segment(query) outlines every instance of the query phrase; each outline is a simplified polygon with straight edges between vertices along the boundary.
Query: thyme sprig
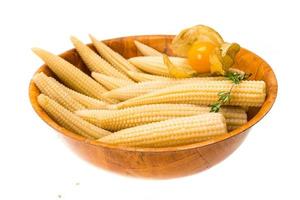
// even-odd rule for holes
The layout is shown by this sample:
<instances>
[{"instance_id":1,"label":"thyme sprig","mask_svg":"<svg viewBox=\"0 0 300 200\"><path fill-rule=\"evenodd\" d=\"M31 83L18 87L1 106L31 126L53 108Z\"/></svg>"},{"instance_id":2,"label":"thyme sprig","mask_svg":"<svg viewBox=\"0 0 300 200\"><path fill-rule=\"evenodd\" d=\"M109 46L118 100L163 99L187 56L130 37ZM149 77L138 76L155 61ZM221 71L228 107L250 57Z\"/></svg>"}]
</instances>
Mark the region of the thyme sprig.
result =
<instances>
[{"instance_id":1,"label":"thyme sprig","mask_svg":"<svg viewBox=\"0 0 300 200\"><path fill-rule=\"evenodd\" d=\"M235 84L239 84L242 80L247 80L252 74L245 73L241 73L229 71L225 74L225 78L226 77L230 80Z\"/></svg>"},{"instance_id":2,"label":"thyme sprig","mask_svg":"<svg viewBox=\"0 0 300 200\"><path fill-rule=\"evenodd\" d=\"M215 113L219 112L220 109L222 105L229 103L231 99L231 94L233 87L241 82L241 81L246 80L251 76L251 74L234 72L230 71L229 71L225 74L225 78L226 77L233 82L233 83L229 91L222 91L218 93L218 101L212 104L210 112L215 112Z\"/></svg>"}]
</instances>

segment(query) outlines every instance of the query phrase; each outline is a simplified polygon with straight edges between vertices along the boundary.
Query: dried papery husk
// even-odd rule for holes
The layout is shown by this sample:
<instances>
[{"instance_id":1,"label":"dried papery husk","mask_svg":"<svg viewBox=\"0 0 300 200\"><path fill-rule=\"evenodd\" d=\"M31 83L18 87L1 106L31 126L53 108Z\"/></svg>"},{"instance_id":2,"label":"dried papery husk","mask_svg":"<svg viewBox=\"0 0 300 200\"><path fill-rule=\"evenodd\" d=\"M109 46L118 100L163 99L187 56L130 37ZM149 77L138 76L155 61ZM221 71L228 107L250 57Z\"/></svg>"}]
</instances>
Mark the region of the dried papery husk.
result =
<instances>
[{"instance_id":1,"label":"dried papery husk","mask_svg":"<svg viewBox=\"0 0 300 200\"><path fill-rule=\"evenodd\" d=\"M188 78L195 77L199 74L196 71L191 68L192 69L185 68L178 66L174 65L166 54L163 54L163 59L164 63L168 68L170 75L175 78Z\"/></svg>"},{"instance_id":2,"label":"dried papery husk","mask_svg":"<svg viewBox=\"0 0 300 200\"><path fill-rule=\"evenodd\" d=\"M219 47L225 42L219 33L213 29L207 26L203 25L197 25L183 30L173 39L171 46L172 49L175 54L179 56L186 57L188 52L190 48L194 43L199 41L206 42L210 42Z\"/></svg>"},{"instance_id":3,"label":"dried papery husk","mask_svg":"<svg viewBox=\"0 0 300 200\"><path fill-rule=\"evenodd\" d=\"M227 71L234 65L235 59L236 54L238 53L240 49L240 45L236 43L223 43L219 49L218 46L210 56L210 61L211 65L210 70L212 74L218 74L225 75L226 70Z\"/></svg>"}]
</instances>

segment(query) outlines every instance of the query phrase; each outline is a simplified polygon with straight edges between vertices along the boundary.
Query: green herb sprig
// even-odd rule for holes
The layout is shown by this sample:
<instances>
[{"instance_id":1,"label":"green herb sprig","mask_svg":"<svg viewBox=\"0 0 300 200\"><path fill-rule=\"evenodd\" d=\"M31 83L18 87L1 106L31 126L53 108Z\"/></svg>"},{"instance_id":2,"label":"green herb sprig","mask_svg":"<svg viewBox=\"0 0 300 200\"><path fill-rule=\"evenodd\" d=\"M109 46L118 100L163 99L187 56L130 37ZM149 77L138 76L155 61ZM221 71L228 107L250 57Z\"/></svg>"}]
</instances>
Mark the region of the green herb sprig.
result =
<instances>
[{"instance_id":1,"label":"green herb sprig","mask_svg":"<svg viewBox=\"0 0 300 200\"><path fill-rule=\"evenodd\" d=\"M234 72L230 71L229 71L225 74L225 78L226 77L233 82L233 85L231 87L229 91L222 91L218 93L218 101L214 103L210 106L211 108L210 112L215 112L215 113L219 112L220 109L222 105L229 103L231 99L231 94L233 87L241 82L241 81L246 80L251 76L251 74Z\"/></svg>"},{"instance_id":2,"label":"green herb sprig","mask_svg":"<svg viewBox=\"0 0 300 200\"><path fill-rule=\"evenodd\" d=\"M247 80L252 74L245 73L241 73L229 71L225 74L225 78L226 77L230 80L235 84L239 84L242 80Z\"/></svg>"}]
</instances>

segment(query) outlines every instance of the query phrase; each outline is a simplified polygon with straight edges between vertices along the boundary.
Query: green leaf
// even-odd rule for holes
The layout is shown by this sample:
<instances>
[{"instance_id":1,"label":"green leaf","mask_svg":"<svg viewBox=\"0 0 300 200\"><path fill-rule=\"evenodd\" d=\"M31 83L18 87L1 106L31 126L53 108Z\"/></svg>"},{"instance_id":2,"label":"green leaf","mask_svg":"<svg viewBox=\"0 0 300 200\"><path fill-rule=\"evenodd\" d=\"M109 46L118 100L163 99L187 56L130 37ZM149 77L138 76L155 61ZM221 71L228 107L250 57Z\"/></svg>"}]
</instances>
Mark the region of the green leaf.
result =
<instances>
[{"instance_id":1,"label":"green leaf","mask_svg":"<svg viewBox=\"0 0 300 200\"><path fill-rule=\"evenodd\" d=\"M221 105L221 103L217 102L215 103L210 106L211 108L210 112L215 112L215 113L219 112Z\"/></svg>"},{"instance_id":2,"label":"green leaf","mask_svg":"<svg viewBox=\"0 0 300 200\"><path fill-rule=\"evenodd\" d=\"M235 84L239 84L242 80L245 80L249 78L252 74L243 73L243 74L235 72L228 71L225 75L225 77L226 77L230 80Z\"/></svg>"},{"instance_id":3,"label":"green leaf","mask_svg":"<svg viewBox=\"0 0 300 200\"><path fill-rule=\"evenodd\" d=\"M224 91L218 93L219 99L217 100L223 104L227 103L228 102L229 102L231 97L230 96L231 91L226 92Z\"/></svg>"}]
</instances>

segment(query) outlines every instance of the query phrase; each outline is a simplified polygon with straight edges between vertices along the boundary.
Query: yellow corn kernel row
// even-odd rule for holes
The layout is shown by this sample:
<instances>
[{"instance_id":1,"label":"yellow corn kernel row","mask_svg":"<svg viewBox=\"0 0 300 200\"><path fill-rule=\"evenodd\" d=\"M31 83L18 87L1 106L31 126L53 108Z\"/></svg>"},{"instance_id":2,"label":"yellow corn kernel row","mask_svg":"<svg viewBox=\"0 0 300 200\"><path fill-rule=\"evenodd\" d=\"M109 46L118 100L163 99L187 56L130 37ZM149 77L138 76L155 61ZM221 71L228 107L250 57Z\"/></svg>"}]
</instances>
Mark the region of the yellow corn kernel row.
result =
<instances>
[{"instance_id":1,"label":"yellow corn kernel row","mask_svg":"<svg viewBox=\"0 0 300 200\"><path fill-rule=\"evenodd\" d=\"M128 71L128 75L134 80L138 82L150 81L157 80L171 80L171 78L163 76L154 75L142 72L140 72Z\"/></svg>"},{"instance_id":2,"label":"yellow corn kernel row","mask_svg":"<svg viewBox=\"0 0 300 200\"><path fill-rule=\"evenodd\" d=\"M241 126L231 125L233 126L227 126L227 129L232 131L237 129Z\"/></svg>"},{"instance_id":3,"label":"yellow corn kernel row","mask_svg":"<svg viewBox=\"0 0 300 200\"><path fill-rule=\"evenodd\" d=\"M39 56L48 66L59 78L61 80L68 86L73 89L86 95L100 99L113 103L110 99L106 99L102 97L102 93L108 90L106 90L106 89L90 77L80 70L73 65L62 58L49 52L42 49L36 48L32 48L33 52Z\"/></svg>"},{"instance_id":4,"label":"yellow corn kernel row","mask_svg":"<svg viewBox=\"0 0 300 200\"><path fill-rule=\"evenodd\" d=\"M151 47L140 42L135 40L134 43L138 50L145 56L162 56L162 53Z\"/></svg>"},{"instance_id":5,"label":"yellow corn kernel row","mask_svg":"<svg viewBox=\"0 0 300 200\"><path fill-rule=\"evenodd\" d=\"M170 72L169 74L168 66L164 64L163 57L161 56L142 56L138 57L133 57L127 60L131 63L137 67L141 70L146 72L150 74L162 76L171 77ZM179 66L184 69L191 71L192 69L188 62L186 58L176 57L168 57L175 66Z\"/></svg>"},{"instance_id":6,"label":"yellow corn kernel row","mask_svg":"<svg viewBox=\"0 0 300 200\"><path fill-rule=\"evenodd\" d=\"M98 82L103 85L109 90L115 89L121 87L122 87L133 84L133 83L134 82L123 79L120 79L115 77L109 76L95 72L92 72L91 76Z\"/></svg>"},{"instance_id":7,"label":"yellow corn kernel row","mask_svg":"<svg viewBox=\"0 0 300 200\"><path fill-rule=\"evenodd\" d=\"M86 121L74 114L52 99L47 96L41 93L38 97L38 102L41 107L50 115L52 119L58 123L60 125L76 133L88 138L93 139L97 139L110 134L111 132L107 131L96 126Z\"/></svg>"},{"instance_id":8,"label":"yellow corn kernel row","mask_svg":"<svg viewBox=\"0 0 300 200\"><path fill-rule=\"evenodd\" d=\"M121 87L114 89L111 90L105 93L102 95L108 98L115 99L122 101L130 99L156 90L176 85L177 84L184 84L189 83L202 84L201 81L214 80L224 80L224 77L195 77L195 78L173 79L158 80L152 81L148 81L130 84ZM104 83L100 82L104 85L106 85Z\"/></svg>"},{"instance_id":9,"label":"yellow corn kernel row","mask_svg":"<svg viewBox=\"0 0 300 200\"><path fill-rule=\"evenodd\" d=\"M75 91L65 86L52 77L47 77L50 79L54 82L59 86L61 90L63 90L71 96L76 100L87 108L90 109L104 109L109 105L107 102L96 99L85 95Z\"/></svg>"},{"instance_id":10,"label":"yellow corn kernel row","mask_svg":"<svg viewBox=\"0 0 300 200\"><path fill-rule=\"evenodd\" d=\"M127 74L127 71L139 71L136 67L129 62L122 56L118 53L113 50L101 41L97 40L97 39L90 35L92 42L99 54L108 61L115 67L120 71L126 74Z\"/></svg>"},{"instance_id":11,"label":"yellow corn kernel row","mask_svg":"<svg viewBox=\"0 0 300 200\"><path fill-rule=\"evenodd\" d=\"M98 72L121 79L125 79L131 82L133 82L128 76L117 70L110 64L99 56L99 55L90 48L75 37L71 37L71 40L78 53L84 62L91 72Z\"/></svg>"},{"instance_id":12,"label":"yellow corn kernel row","mask_svg":"<svg viewBox=\"0 0 300 200\"><path fill-rule=\"evenodd\" d=\"M37 74L33 77L33 80L35 84L39 89L42 93L48 96L58 102L69 110L72 111L84 109L85 107L65 91L61 89L59 85L54 81L47 76L42 72Z\"/></svg>"},{"instance_id":13,"label":"yellow corn kernel row","mask_svg":"<svg viewBox=\"0 0 300 200\"><path fill-rule=\"evenodd\" d=\"M159 122L152 123L121 130L119 131L99 139L101 142L119 146L134 147L165 147L183 145L200 142L214 137L222 134L226 134L227 132L226 124L225 119L222 114L218 113L207 113L194 116L184 117L171 119Z\"/></svg>"},{"instance_id":14,"label":"yellow corn kernel row","mask_svg":"<svg viewBox=\"0 0 300 200\"><path fill-rule=\"evenodd\" d=\"M265 99L266 95L266 86L264 81L243 81L232 88L232 81L199 81L198 85L196 82L192 83L177 84L177 85L157 90L125 101L115 105L111 108L122 108L135 106L140 105L152 104L167 103L180 103L202 105L210 105L214 103L219 99L218 94L225 91L226 92L231 90L231 99L228 105L241 106L251 106L258 107L262 105Z\"/></svg>"},{"instance_id":15,"label":"yellow corn kernel row","mask_svg":"<svg viewBox=\"0 0 300 200\"><path fill-rule=\"evenodd\" d=\"M119 110L79 110L75 112L79 116L88 121L98 126L107 130L114 131L150 123L157 122L174 118L181 117L196 115L203 113L210 113L210 107L206 106L199 106L188 104L153 104L151 105L146 105L134 107L127 108ZM243 109L239 108L223 108L219 111L224 115L228 127L234 126L237 127L242 125L247 122L247 114Z\"/></svg>"}]
</instances>

